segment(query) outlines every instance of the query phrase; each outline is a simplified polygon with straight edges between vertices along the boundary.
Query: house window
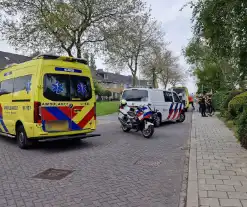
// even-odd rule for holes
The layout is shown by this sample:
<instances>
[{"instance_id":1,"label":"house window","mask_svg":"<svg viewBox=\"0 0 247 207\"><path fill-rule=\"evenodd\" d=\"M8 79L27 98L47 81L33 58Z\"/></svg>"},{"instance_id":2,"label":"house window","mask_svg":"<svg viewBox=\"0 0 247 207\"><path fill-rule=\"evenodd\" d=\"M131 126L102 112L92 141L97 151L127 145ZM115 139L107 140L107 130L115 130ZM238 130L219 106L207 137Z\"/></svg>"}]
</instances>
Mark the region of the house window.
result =
<instances>
[{"instance_id":1,"label":"house window","mask_svg":"<svg viewBox=\"0 0 247 207\"><path fill-rule=\"evenodd\" d=\"M104 79L107 80L108 78L108 74L104 74Z\"/></svg>"},{"instance_id":2,"label":"house window","mask_svg":"<svg viewBox=\"0 0 247 207\"><path fill-rule=\"evenodd\" d=\"M108 90L109 89L111 88L111 84L110 83L106 83L105 86Z\"/></svg>"}]
</instances>

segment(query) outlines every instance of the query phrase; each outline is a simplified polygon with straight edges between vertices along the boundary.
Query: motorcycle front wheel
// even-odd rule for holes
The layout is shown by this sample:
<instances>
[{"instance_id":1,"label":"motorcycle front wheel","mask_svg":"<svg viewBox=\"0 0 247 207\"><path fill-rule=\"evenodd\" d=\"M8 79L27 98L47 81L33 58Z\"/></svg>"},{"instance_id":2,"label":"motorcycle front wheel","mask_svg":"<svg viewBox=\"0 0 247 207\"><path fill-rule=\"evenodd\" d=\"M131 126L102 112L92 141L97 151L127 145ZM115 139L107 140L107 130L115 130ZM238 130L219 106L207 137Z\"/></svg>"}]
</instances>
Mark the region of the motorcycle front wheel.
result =
<instances>
[{"instance_id":1,"label":"motorcycle front wheel","mask_svg":"<svg viewBox=\"0 0 247 207\"><path fill-rule=\"evenodd\" d=\"M121 129L122 127L123 132L129 132L131 129L129 127L122 125L121 124Z\"/></svg>"},{"instance_id":2,"label":"motorcycle front wheel","mask_svg":"<svg viewBox=\"0 0 247 207\"><path fill-rule=\"evenodd\" d=\"M142 133L145 138L149 138L153 135L154 131L154 127L155 126L151 125L146 129L144 128L142 131Z\"/></svg>"}]
</instances>

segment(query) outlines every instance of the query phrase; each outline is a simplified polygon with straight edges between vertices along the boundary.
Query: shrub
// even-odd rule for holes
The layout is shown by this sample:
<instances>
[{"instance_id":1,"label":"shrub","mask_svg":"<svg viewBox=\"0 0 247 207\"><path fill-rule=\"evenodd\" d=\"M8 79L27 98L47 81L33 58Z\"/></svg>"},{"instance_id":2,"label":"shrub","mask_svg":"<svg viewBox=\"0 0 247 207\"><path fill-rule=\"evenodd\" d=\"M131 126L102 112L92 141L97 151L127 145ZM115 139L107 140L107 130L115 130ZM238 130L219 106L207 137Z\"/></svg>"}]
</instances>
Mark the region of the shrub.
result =
<instances>
[{"instance_id":1,"label":"shrub","mask_svg":"<svg viewBox=\"0 0 247 207\"><path fill-rule=\"evenodd\" d=\"M247 110L245 109L242 114L241 114L237 123L237 137L241 144L244 148L247 148Z\"/></svg>"},{"instance_id":2,"label":"shrub","mask_svg":"<svg viewBox=\"0 0 247 207\"><path fill-rule=\"evenodd\" d=\"M223 106L222 104L223 109L227 109L226 110L228 109L228 105L231 100L236 96L242 93L244 91L240 90L234 90L230 92L229 92L227 97L224 101L223 99Z\"/></svg>"},{"instance_id":3,"label":"shrub","mask_svg":"<svg viewBox=\"0 0 247 207\"><path fill-rule=\"evenodd\" d=\"M226 121L234 119L234 115L233 117L232 115L227 109L221 112L222 117L224 117Z\"/></svg>"},{"instance_id":4,"label":"shrub","mask_svg":"<svg viewBox=\"0 0 247 207\"><path fill-rule=\"evenodd\" d=\"M234 125L235 125L233 120L228 120L226 123L227 127L231 129L233 129Z\"/></svg>"},{"instance_id":5,"label":"shrub","mask_svg":"<svg viewBox=\"0 0 247 207\"><path fill-rule=\"evenodd\" d=\"M105 91L105 96L110 97L112 94L112 92L108 90Z\"/></svg>"},{"instance_id":6,"label":"shrub","mask_svg":"<svg viewBox=\"0 0 247 207\"><path fill-rule=\"evenodd\" d=\"M222 107L224 101L228 95L228 92L224 91L219 91L215 93L214 93L212 98L213 106L215 110L220 110Z\"/></svg>"},{"instance_id":7,"label":"shrub","mask_svg":"<svg viewBox=\"0 0 247 207\"><path fill-rule=\"evenodd\" d=\"M241 114L244 110L246 106L247 100L247 92L243 92L245 93L242 93L236 96L229 102L228 106L228 110L232 117L235 118Z\"/></svg>"},{"instance_id":8,"label":"shrub","mask_svg":"<svg viewBox=\"0 0 247 207\"><path fill-rule=\"evenodd\" d=\"M220 112L221 116L227 118L228 120L231 119L231 114L228 113L228 105L231 100L237 95L242 93L242 91L240 90L235 90L228 92L224 91L216 92L213 98L213 105L216 110L220 110ZM216 100L214 104L214 99Z\"/></svg>"},{"instance_id":9,"label":"shrub","mask_svg":"<svg viewBox=\"0 0 247 207\"><path fill-rule=\"evenodd\" d=\"M94 81L93 84L94 82L95 94L101 96L104 90L102 86L96 81L94 79Z\"/></svg>"}]
</instances>

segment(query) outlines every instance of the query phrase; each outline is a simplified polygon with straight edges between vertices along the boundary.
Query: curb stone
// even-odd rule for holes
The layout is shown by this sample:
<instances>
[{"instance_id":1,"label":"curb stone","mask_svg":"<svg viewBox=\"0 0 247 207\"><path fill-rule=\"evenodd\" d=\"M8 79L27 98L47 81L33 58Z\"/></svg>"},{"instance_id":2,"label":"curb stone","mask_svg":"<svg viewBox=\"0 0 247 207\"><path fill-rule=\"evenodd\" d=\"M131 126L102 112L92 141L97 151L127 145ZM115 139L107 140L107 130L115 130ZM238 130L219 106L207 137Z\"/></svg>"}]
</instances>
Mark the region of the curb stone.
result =
<instances>
[{"instance_id":1,"label":"curb stone","mask_svg":"<svg viewBox=\"0 0 247 207\"><path fill-rule=\"evenodd\" d=\"M182 183L180 192L179 203L179 207L186 207L187 192L188 180L188 174L189 168L188 170L189 165L188 167L189 161L189 151L190 143L190 139L188 139L186 146L185 156L184 165L184 169L182 177Z\"/></svg>"},{"instance_id":2,"label":"curb stone","mask_svg":"<svg viewBox=\"0 0 247 207\"><path fill-rule=\"evenodd\" d=\"M187 142L184 147L181 147L181 150L185 150L184 168L183 170L182 181L180 193L179 198L179 206L177 207L186 207L187 197L187 193L188 179L189 165L190 143L190 135L189 135ZM190 133L191 134L192 123L192 119L191 118L190 125Z\"/></svg>"},{"instance_id":3,"label":"curb stone","mask_svg":"<svg viewBox=\"0 0 247 207\"><path fill-rule=\"evenodd\" d=\"M195 115L193 112L192 117L192 125L190 139L190 146L189 165L188 181L187 196L187 200L186 207L199 207L198 196L198 188L197 169L197 160L196 141L196 134L195 119Z\"/></svg>"}]
</instances>

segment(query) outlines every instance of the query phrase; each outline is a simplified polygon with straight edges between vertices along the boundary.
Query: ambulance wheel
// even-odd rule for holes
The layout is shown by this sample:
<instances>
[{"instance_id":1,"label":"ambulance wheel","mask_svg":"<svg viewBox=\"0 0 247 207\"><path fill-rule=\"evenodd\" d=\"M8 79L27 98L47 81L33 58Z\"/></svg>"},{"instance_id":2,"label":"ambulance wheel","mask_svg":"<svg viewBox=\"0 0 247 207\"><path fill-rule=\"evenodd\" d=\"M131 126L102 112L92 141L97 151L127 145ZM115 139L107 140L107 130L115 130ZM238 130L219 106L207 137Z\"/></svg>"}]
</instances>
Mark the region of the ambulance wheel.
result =
<instances>
[{"instance_id":1,"label":"ambulance wheel","mask_svg":"<svg viewBox=\"0 0 247 207\"><path fill-rule=\"evenodd\" d=\"M28 149L26 148L30 147L31 143L28 139L24 128L23 125L19 125L17 128L16 133L17 143L19 147L19 148L24 149Z\"/></svg>"}]
</instances>

